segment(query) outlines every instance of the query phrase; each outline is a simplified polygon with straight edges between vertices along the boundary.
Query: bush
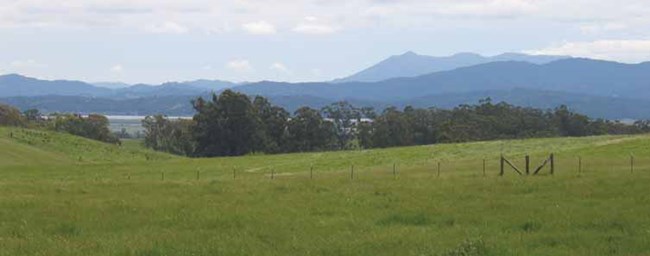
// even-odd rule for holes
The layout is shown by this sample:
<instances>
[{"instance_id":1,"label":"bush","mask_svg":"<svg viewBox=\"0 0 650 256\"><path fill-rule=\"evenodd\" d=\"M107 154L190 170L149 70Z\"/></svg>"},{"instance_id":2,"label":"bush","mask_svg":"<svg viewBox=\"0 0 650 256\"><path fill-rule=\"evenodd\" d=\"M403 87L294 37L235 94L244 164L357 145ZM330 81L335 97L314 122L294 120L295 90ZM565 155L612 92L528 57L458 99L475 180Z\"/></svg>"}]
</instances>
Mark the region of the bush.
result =
<instances>
[{"instance_id":1,"label":"bush","mask_svg":"<svg viewBox=\"0 0 650 256\"><path fill-rule=\"evenodd\" d=\"M120 143L119 139L112 133L108 127L109 123L108 119L102 115L92 114L87 117L83 117L78 115L63 114L65 115L55 115L50 127L52 129L56 131L69 133L75 135L87 138L104 142L116 144Z\"/></svg>"},{"instance_id":2,"label":"bush","mask_svg":"<svg viewBox=\"0 0 650 256\"><path fill-rule=\"evenodd\" d=\"M22 113L18 109L8 105L0 104L0 126L24 126L26 123L25 119L22 115Z\"/></svg>"}]
</instances>

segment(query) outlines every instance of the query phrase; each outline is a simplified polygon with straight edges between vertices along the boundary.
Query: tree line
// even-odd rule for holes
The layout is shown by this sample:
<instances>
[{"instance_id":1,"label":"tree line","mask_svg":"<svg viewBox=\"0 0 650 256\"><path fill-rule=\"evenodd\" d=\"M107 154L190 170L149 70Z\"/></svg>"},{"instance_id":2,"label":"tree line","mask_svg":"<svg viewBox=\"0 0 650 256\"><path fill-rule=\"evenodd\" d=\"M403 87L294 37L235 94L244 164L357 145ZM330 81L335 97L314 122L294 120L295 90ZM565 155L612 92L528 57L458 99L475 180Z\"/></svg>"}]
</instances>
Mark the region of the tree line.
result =
<instances>
[{"instance_id":1,"label":"tree line","mask_svg":"<svg viewBox=\"0 0 650 256\"><path fill-rule=\"evenodd\" d=\"M63 132L91 139L119 145L120 141L115 134L110 131L109 126L109 121L105 116L97 114L93 114L85 116L74 114L65 114L55 113L44 116L36 109L32 109L22 112L16 108L8 105L0 104L0 126L8 126L29 128L36 129L43 129L60 132Z\"/></svg>"},{"instance_id":2,"label":"tree line","mask_svg":"<svg viewBox=\"0 0 650 256\"><path fill-rule=\"evenodd\" d=\"M650 121L639 121L629 124L601 119L592 119L584 115L570 111L565 105L549 110L514 106L503 102L494 104L488 97L475 105L462 105L450 110L433 108L425 109L409 107L402 109L390 107L378 113L373 108L358 108L346 102L334 103L319 110L303 106L291 114L281 107L272 105L266 98L260 96L250 97L227 89L219 95L213 94L211 99L198 98L191 103L197 114L190 120L171 120L161 115L149 116L143 120L145 138L144 143L147 147L176 154L197 157L236 156L261 153L265 154L373 148L503 139L570 136L585 136L611 134L630 134L650 132Z\"/></svg>"}]
</instances>

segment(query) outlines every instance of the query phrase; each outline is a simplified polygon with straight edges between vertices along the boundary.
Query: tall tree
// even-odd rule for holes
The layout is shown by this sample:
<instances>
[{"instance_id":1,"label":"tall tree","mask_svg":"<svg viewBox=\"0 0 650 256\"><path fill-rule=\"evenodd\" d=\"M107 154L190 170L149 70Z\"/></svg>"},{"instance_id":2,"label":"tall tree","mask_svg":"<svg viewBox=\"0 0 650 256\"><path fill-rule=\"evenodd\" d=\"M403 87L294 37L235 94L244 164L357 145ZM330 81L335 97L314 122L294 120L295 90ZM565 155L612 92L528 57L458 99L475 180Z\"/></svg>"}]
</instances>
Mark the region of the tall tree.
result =
<instances>
[{"instance_id":1,"label":"tall tree","mask_svg":"<svg viewBox=\"0 0 650 256\"><path fill-rule=\"evenodd\" d=\"M339 148L346 149L351 147L350 143L356 138L356 132L355 125L361 122L361 117L362 115L360 110L349 103L345 101L341 101L322 108L321 112L329 119L333 122L335 128Z\"/></svg>"},{"instance_id":2,"label":"tall tree","mask_svg":"<svg viewBox=\"0 0 650 256\"><path fill-rule=\"evenodd\" d=\"M374 129L373 128L372 145L375 147L379 147L381 148L395 146L411 145L412 139L411 132L402 112L401 112L394 107L391 107L384 110L383 113L376 118L373 123Z\"/></svg>"},{"instance_id":3,"label":"tall tree","mask_svg":"<svg viewBox=\"0 0 650 256\"><path fill-rule=\"evenodd\" d=\"M570 111L567 106L563 105L555 109L554 116L554 120L559 131L562 136L583 136L587 135L587 125L589 124L589 120L587 116L581 115Z\"/></svg>"},{"instance_id":4,"label":"tall tree","mask_svg":"<svg viewBox=\"0 0 650 256\"><path fill-rule=\"evenodd\" d=\"M288 125L289 143L289 150L295 152L302 152L327 150L335 148L336 142L336 132L333 123L324 120L318 111L307 107L302 107L295 112Z\"/></svg>"},{"instance_id":5,"label":"tall tree","mask_svg":"<svg viewBox=\"0 0 650 256\"><path fill-rule=\"evenodd\" d=\"M220 156L235 156L247 154L252 152L257 148L256 144L262 140L260 135L261 123L250 100L246 95L229 90L226 90L218 96L214 94L211 101L207 102L201 98L194 101L194 107L197 113L194 117L196 124L194 131L194 137L197 143L196 154L203 157Z\"/></svg>"},{"instance_id":6,"label":"tall tree","mask_svg":"<svg viewBox=\"0 0 650 256\"><path fill-rule=\"evenodd\" d=\"M256 113L260 119L261 130L260 128L262 142L257 144L257 150L269 153L276 153L286 151L287 127L290 115L287 111L280 107L274 106L265 98L260 96L256 96L253 103Z\"/></svg>"},{"instance_id":7,"label":"tall tree","mask_svg":"<svg viewBox=\"0 0 650 256\"><path fill-rule=\"evenodd\" d=\"M141 122L145 130L144 134L144 145L155 150L181 155L189 156L193 155L196 146L191 132L195 125L194 121L181 119L175 120L171 120L161 115L157 115L153 116L148 116Z\"/></svg>"}]
</instances>

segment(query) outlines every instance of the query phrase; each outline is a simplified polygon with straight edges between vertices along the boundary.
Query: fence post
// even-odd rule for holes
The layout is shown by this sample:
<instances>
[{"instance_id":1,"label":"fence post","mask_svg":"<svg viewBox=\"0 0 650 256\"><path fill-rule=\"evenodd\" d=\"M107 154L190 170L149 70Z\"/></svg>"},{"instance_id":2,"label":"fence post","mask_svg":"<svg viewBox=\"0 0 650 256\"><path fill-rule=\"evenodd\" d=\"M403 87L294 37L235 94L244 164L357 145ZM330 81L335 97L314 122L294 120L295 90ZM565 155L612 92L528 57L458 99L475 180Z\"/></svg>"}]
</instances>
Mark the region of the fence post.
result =
<instances>
[{"instance_id":1,"label":"fence post","mask_svg":"<svg viewBox=\"0 0 650 256\"><path fill-rule=\"evenodd\" d=\"M529 175L530 173L530 157L531 156L527 155L525 157L525 169L526 175Z\"/></svg>"},{"instance_id":2,"label":"fence post","mask_svg":"<svg viewBox=\"0 0 650 256\"><path fill-rule=\"evenodd\" d=\"M582 160L581 156L578 156L578 173L581 174L582 170Z\"/></svg>"},{"instance_id":3,"label":"fence post","mask_svg":"<svg viewBox=\"0 0 650 256\"><path fill-rule=\"evenodd\" d=\"M197 170L196 175L196 180L198 181L200 178L200 172L201 171Z\"/></svg>"},{"instance_id":4,"label":"fence post","mask_svg":"<svg viewBox=\"0 0 650 256\"><path fill-rule=\"evenodd\" d=\"M397 176L396 167L396 163L394 163L393 166L393 175L395 180L397 178L396 174Z\"/></svg>"},{"instance_id":5,"label":"fence post","mask_svg":"<svg viewBox=\"0 0 650 256\"><path fill-rule=\"evenodd\" d=\"M554 175L555 168L554 159L554 155L555 154L551 153L550 158L550 165L551 163L550 167L551 175Z\"/></svg>"},{"instance_id":6,"label":"fence post","mask_svg":"<svg viewBox=\"0 0 650 256\"><path fill-rule=\"evenodd\" d=\"M313 166L314 165L310 166L310 179L313 179Z\"/></svg>"},{"instance_id":7,"label":"fence post","mask_svg":"<svg viewBox=\"0 0 650 256\"><path fill-rule=\"evenodd\" d=\"M504 158L503 153L500 157L500 174L498 175L503 176L504 174Z\"/></svg>"}]
</instances>

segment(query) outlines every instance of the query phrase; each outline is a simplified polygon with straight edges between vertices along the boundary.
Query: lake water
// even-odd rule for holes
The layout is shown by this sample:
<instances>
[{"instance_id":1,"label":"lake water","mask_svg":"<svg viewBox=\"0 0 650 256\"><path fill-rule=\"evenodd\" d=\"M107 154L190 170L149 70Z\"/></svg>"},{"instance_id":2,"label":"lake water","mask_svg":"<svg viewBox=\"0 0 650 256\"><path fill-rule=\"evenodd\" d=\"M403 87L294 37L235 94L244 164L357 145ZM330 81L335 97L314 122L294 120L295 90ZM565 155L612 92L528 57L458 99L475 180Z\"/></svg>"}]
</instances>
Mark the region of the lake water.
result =
<instances>
[{"instance_id":1,"label":"lake water","mask_svg":"<svg viewBox=\"0 0 650 256\"><path fill-rule=\"evenodd\" d=\"M142 121L147 116L134 116L112 115L107 115L109 122L109 127L111 131L118 132L124 129L130 134L134 134L138 132L142 132L145 130L142 126ZM168 119L191 119L191 116L169 116Z\"/></svg>"}]
</instances>

